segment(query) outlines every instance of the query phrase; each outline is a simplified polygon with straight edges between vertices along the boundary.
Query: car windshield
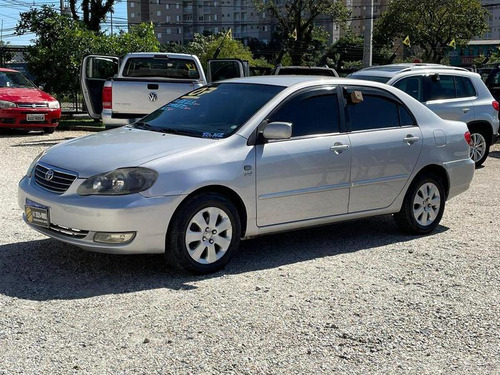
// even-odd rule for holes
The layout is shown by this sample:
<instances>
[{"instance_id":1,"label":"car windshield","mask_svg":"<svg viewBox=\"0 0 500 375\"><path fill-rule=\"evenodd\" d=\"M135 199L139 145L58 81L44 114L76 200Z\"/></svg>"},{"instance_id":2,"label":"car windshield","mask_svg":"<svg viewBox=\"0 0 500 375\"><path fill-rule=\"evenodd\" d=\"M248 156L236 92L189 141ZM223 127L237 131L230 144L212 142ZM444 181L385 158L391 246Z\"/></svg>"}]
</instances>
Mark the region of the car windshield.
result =
<instances>
[{"instance_id":1,"label":"car windshield","mask_svg":"<svg viewBox=\"0 0 500 375\"><path fill-rule=\"evenodd\" d=\"M355 74L351 75L350 74L349 78L372 81L383 83L387 83L389 81L390 77L379 76L363 75L353 75Z\"/></svg>"},{"instance_id":2,"label":"car windshield","mask_svg":"<svg viewBox=\"0 0 500 375\"><path fill-rule=\"evenodd\" d=\"M132 126L140 129L208 138L224 138L230 136L239 128L255 113L272 98L285 88L280 86L253 84L220 83L202 87L184 95L167 104L144 118Z\"/></svg>"},{"instance_id":3,"label":"car windshield","mask_svg":"<svg viewBox=\"0 0 500 375\"><path fill-rule=\"evenodd\" d=\"M0 71L0 88L35 88L34 84L30 81L22 74L18 72Z\"/></svg>"}]
</instances>

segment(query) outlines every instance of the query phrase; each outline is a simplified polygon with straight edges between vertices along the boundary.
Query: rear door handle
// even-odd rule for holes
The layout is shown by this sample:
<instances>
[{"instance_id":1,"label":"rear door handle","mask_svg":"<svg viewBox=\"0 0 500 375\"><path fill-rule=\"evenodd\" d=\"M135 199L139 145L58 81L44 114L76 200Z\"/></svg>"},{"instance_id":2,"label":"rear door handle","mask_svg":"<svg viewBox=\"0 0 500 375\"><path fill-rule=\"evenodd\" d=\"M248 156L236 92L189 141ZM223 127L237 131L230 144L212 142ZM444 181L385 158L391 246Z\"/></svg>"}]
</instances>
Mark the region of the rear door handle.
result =
<instances>
[{"instance_id":1,"label":"rear door handle","mask_svg":"<svg viewBox=\"0 0 500 375\"><path fill-rule=\"evenodd\" d=\"M411 145L418 141L419 139L420 138L412 135L413 134L409 134L402 140L406 143L410 145Z\"/></svg>"},{"instance_id":2,"label":"rear door handle","mask_svg":"<svg viewBox=\"0 0 500 375\"><path fill-rule=\"evenodd\" d=\"M330 149L330 151L337 153L335 154L340 154L344 151L349 149L349 145L340 143L341 142L336 142Z\"/></svg>"}]
</instances>

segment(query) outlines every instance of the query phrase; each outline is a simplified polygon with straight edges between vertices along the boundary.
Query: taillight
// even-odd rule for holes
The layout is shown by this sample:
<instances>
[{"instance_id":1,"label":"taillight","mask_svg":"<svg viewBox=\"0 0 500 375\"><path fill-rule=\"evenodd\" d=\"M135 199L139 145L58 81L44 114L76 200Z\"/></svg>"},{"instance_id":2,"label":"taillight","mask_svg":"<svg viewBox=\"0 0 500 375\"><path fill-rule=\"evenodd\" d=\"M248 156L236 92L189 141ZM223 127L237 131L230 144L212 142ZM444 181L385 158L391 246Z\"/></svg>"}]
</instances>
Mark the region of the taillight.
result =
<instances>
[{"instance_id":1,"label":"taillight","mask_svg":"<svg viewBox=\"0 0 500 375\"><path fill-rule=\"evenodd\" d=\"M471 135L470 131L466 131L464 135L464 137L467 143L471 146L472 146L472 142Z\"/></svg>"},{"instance_id":2,"label":"taillight","mask_svg":"<svg viewBox=\"0 0 500 375\"><path fill-rule=\"evenodd\" d=\"M111 109L112 107L112 87L108 86L109 87L104 86L106 87L103 87L102 95L102 99L103 109Z\"/></svg>"},{"instance_id":3,"label":"taillight","mask_svg":"<svg viewBox=\"0 0 500 375\"><path fill-rule=\"evenodd\" d=\"M492 104L493 108L497 111L499 111L500 107L499 103L497 101L493 101Z\"/></svg>"}]
</instances>

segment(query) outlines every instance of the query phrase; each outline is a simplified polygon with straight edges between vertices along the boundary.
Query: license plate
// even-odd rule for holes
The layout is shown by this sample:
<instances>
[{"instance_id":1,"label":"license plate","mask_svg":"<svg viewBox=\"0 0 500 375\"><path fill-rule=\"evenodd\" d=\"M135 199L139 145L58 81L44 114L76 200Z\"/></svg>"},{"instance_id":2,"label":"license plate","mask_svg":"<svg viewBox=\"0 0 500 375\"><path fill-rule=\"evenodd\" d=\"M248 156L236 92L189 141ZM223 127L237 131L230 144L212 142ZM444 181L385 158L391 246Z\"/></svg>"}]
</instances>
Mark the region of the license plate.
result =
<instances>
[{"instance_id":1,"label":"license plate","mask_svg":"<svg viewBox=\"0 0 500 375\"><path fill-rule=\"evenodd\" d=\"M45 114L27 114L26 116L26 120L28 121L41 122L45 121Z\"/></svg>"},{"instance_id":2,"label":"license plate","mask_svg":"<svg viewBox=\"0 0 500 375\"><path fill-rule=\"evenodd\" d=\"M50 224L49 213L49 208L30 201L30 202L25 205L25 212L28 223L39 226L47 227L48 228Z\"/></svg>"}]
</instances>

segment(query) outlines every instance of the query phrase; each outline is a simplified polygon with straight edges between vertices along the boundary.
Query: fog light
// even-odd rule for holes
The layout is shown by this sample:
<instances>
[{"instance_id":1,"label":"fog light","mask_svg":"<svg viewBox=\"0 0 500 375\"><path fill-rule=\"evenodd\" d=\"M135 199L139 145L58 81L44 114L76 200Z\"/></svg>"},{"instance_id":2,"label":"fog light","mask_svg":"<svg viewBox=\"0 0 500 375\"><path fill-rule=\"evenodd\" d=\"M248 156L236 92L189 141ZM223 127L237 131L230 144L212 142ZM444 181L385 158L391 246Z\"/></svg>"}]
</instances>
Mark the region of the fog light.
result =
<instances>
[{"instance_id":1,"label":"fog light","mask_svg":"<svg viewBox=\"0 0 500 375\"><path fill-rule=\"evenodd\" d=\"M131 242L135 238L136 232L111 233L107 232L97 232L94 236L94 242L102 243L115 244L123 244Z\"/></svg>"}]
</instances>

